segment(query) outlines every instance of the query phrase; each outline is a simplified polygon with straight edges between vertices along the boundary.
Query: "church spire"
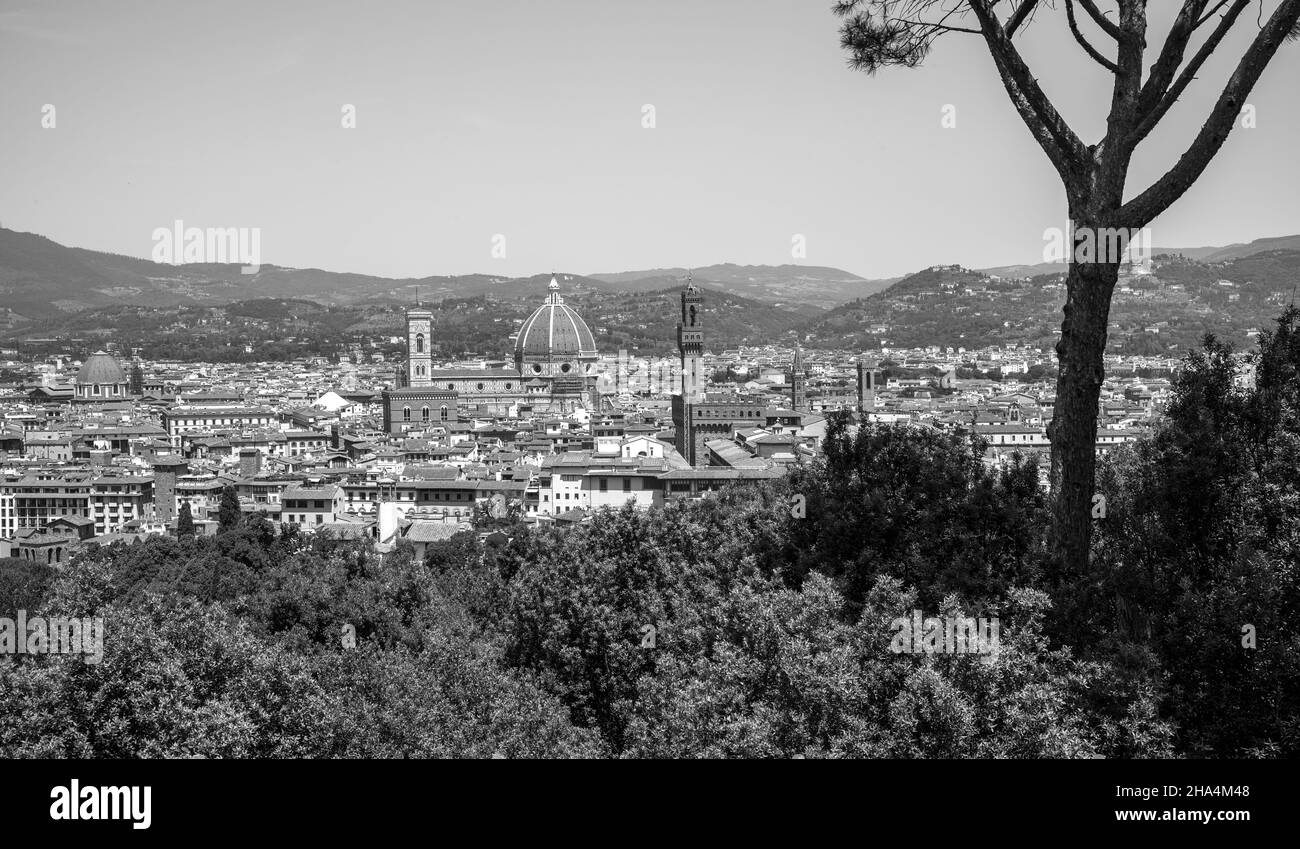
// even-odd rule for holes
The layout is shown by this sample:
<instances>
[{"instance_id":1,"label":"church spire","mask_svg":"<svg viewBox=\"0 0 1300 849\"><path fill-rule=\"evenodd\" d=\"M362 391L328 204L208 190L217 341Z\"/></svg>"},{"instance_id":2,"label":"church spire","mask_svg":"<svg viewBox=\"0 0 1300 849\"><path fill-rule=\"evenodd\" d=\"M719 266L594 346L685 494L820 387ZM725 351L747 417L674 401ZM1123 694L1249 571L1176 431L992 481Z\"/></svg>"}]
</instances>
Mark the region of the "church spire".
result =
<instances>
[{"instance_id":1,"label":"church spire","mask_svg":"<svg viewBox=\"0 0 1300 849\"><path fill-rule=\"evenodd\" d=\"M791 394L792 408L797 412L804 412L806 401L806 377L803 364L801 347L799 337L795 334L795 349L792 361L790 375Z\"/></svg>"}]
</instances>

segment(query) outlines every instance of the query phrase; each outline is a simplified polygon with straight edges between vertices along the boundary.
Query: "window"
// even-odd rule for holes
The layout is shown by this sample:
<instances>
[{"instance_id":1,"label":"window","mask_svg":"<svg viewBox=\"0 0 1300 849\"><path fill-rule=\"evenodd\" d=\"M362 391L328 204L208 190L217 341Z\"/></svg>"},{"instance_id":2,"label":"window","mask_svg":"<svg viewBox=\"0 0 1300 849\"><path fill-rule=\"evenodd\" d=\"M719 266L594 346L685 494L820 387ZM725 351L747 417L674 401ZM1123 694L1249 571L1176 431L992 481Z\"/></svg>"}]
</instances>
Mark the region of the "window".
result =
<instances>
[{"instance_id":1,"label":"window","mask_svg":"<svg viewBox=\"0 0 1300 849\"><path fill-rule=\"evenodd\" d=\"M429 421L430 417L430 409L427 405L422 407L421 412L421 417L422 421Z\"/></svg>"},{"instance_id":2,"label":"window","mask_svg":"<svg viewBox=\"0 0 1300 849\"><path fill-rule=\"evenodd\" d=\"M599 481L599 488L601 492L608 492L608 479L603 477Z\"/></svg>"},{"instance_id":3,"label":"window","mask_svg":"<svg viewBox=\"0 0 1300 849\"><path fill-rule=\"evenodd\" d=\"M411 421L411 409L409 406L403 408L403 421Z\"/></svg>"},{"instance_id":4,"label":"window","mask_svg":"<svg viewBox=\"0 0 1300 849\"><path fill-rule=\"evenodd\" d=\"M450 391L455 391L455 385L452 383L448 383L447 386L447 390Z\"/></svg>"},{"instance_id":5,"label":"window","mask_svg":"<svg viewBox=\"0 0 1300 849\"><path fill-rule=\"evenodd\" d=\"M425 348L425 341L423 333L417 333L415 338L416 344L416 353L423 353Z\"/></svg>"},{"instance_id":6,"label":"window","mask_svg":"<svg viewBox=\"0 0 1300 849\"><path fill-rule=\"evenodd\" d=\"M447 421L449 413L447 405L442 405L440 408L440 420Z\"/></svg>"},{"instance_id":7,"label":"window","mask_svg":"<svg viewBox=\"0 0 1300 849\"><path fill-rule=\"evenodd\" d=\"M626 477L622 479L622 490L625 492L630 492L632 489L631 482L631 478L626 478Z\"/></svg>"}]
</instances>

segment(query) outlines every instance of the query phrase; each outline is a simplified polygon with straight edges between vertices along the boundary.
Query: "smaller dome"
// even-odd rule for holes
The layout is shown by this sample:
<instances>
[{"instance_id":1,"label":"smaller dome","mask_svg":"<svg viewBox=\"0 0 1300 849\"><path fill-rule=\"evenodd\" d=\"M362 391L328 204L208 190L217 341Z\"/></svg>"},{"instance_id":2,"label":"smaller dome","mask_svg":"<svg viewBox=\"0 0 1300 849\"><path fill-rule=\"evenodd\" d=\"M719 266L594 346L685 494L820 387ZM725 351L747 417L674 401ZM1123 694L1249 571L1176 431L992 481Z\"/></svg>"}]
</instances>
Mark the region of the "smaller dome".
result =
<instances>
[{"instance_id":1,"label":"smaller dome","mask_svg":"<svg viewBox=\"0 0 1300 849\"><path fill-rule=\"evenodd\" d=\"M79 385L114 384L124 384L128 382L123 370L115 358L103 351L98 351L88 358L78 371L75 382Z\"/></svg>"}]
</instances>

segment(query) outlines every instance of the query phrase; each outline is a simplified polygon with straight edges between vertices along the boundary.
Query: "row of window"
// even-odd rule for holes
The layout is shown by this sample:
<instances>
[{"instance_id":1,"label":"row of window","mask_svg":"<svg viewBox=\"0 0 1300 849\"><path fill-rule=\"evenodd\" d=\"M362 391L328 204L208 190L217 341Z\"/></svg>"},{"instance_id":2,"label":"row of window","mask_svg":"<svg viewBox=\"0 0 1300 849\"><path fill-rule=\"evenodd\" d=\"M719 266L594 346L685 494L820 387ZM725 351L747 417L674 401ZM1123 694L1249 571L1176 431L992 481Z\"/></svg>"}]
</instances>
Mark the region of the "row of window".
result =
<instances>
[{"instance_id":1,"label":"row of window","mask_svg":"<svg viewBox=\"0 0 1300 849\"><path fill-rule=\"evenodd\" d=\"M426 406L421 408L421 421L429 421L431 412L430 407ZM449 418L449 407L443 404L440 408L440 420L445 421ZM409 406L403 408L403 413L402 415L403 421L412 421L412 410Z\"/></svg>"},{"instance_id":2,"label":"row of window","mask_svg":"<svg viewBox=\"0 0 1300 849\"><path fill-rule=\"evenodd\" d=\"M283 506L288 509L305 509L324 510L329 508L331 502L324 500L287 499L283 501Z\"/></svg>"},{"instance_id":3,"label":"row of window","mask_svg":"<svg viewBox=\"0 0 1300 849\"><path fill-rule=\"evenodd\" d=\"M195 418L170 419L169 423L173 429L181 427L210 427L224 425L232 426L254 424L269 424L269 417L240 417Z\"/></svg>"},{"instance_id":4,"label":"row of window","mask_svg":"<svg viewBox=\"0 0 1300 849\"><path fill-rule=\"evenodd\" d=\"M756 419L760 417L759 411L751 411L729 412L725 410L707 409L700 409L696 408L696 418L745 418Z\"/></svg>"},{"instance_id":5,"label":"row of window","mask_svg":"<svg viewBox=\"0 0 1300 849\"><path fill-rule=\"evenodd\" d=\"M81 394L89 394L97 396L102 395L112 395L117 396L122 394L121 385L112 385L110 394L107 384L103 386L103 392L100 384L94 384L88 392L84 387L79 387L83 390Z\"/></svg>"}]
</instances>

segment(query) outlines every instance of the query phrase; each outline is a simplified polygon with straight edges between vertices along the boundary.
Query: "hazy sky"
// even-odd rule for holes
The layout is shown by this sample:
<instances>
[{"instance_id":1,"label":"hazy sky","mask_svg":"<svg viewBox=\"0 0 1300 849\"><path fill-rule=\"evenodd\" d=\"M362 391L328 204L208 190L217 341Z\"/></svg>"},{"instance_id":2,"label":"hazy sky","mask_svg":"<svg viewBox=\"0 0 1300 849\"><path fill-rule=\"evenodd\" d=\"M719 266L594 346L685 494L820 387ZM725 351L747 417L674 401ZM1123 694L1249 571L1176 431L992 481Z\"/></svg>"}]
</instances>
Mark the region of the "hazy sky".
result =
<instances>
[{"instance_id":1,"label":"hazy sky","mask_svg":"<svg viewBox=\"0 0 1300 849\"><path fill-rule=\"evenodd\" d=\"M257 2L0 2L0 225L71 245L148 257L154 229L181 219L190 227L260 227L262 262L386 275L588 273L721 262L829 265L870 277L892 276L940 262L982 266L1041 260L1044 228L1066 224L1058 178L1008 102L980 38L956 34L940 41L924 68L868 75L848 70L828 0L472 0ZM1300 44L1286 45L1252 95L1258 127L1236 130L1201 182L1151 228L1156 245L1191 247L1300 232L1298 171ZM1045 10L1020 43L1037 76L1087 143L1099 139L1109 98L1107 75L1074 47L1062 11ZM1176 161L1256 28L1252 10L1139 154L1130 180L1130 196ZM1154 54L1176 2L1152 0ZM807 259L791 260L792 235L806 237ZM356 129L341 127L344 103L356 106ZM941 128L943 105L956 107L957 127ZM43 105L55 105L56 128L41 128ZM505 235L505 259L491 256L495 234ZM655 106L655 128L642 127L645 103Z\"/></svg>"}]
</instances>

